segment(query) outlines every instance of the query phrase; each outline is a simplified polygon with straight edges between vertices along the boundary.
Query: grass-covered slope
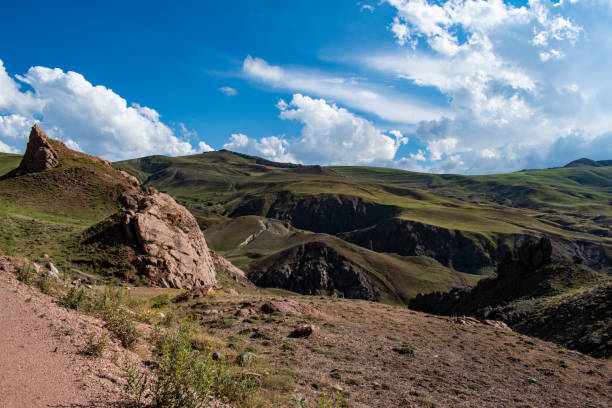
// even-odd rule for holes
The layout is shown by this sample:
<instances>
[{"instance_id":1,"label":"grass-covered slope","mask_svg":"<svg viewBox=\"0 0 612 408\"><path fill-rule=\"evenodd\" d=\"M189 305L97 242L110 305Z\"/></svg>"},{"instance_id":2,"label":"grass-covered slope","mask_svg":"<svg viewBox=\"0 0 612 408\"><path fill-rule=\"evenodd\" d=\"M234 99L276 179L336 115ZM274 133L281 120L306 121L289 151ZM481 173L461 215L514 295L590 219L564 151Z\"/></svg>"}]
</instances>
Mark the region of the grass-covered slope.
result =
<instances>
[{"instance_id":1,"label":"grass-covered slope","mask_svg":"<svg viewBox=\"0 0 612 408\"><path fill-rule=\"evenodd\" d=\"M602 275L579 263L555 261L549 241L543 240L537 244L527 243L521 246L519 259L506 258L499 266L497 276L481 280L475 287L469 290L456 289L448 293L432 293L418 296L409 303L412 309L447 315L472 315L484 319L502 320L519 332L557 343L599 357L610 357L612 353L612 278Z\"/></svg>"},{"instance_id":2,"label":"grass-covered slope","mask_svg":"<svg viewBox=\"0 0 612 408\"><path fill-rule=\"evenodd\" d=\"M371 251L326 234L308 232L285 225L280 221L254 216L242 216L208 229L205 233L208 244L228 259L248 272L255 283L265 287L277 287L307 294L337 294L347 297L367 298L394 303L404 303L419 293L473 285L480 277L461 273L450 269L431 258L414 256L399 256ZM286 283L280 276L280 270L291 271L291 276L286 277Z\"/></svg>"},{"instance_id":3,"label":"grass-covered slope","mask_svg":"<svg viewBox=\"0 0 612 408\"><path fill-rule=\"evenodd\" d=\"M18 167L22 157L21 155L6 153L0 153L0 177L13 170Z\"/></svg>"},{"instance_id":4,"label":"grass-covered slope","mask_svg":"<svg viewBox=\"0 0 612 408\"><path fill-rule=\"evenodd\" d=\"M239 216L252 215L283 220L302 230L334 234L380 252L399 252L394 249L367 245L367 239L381 242L381 236L364 237L363 233L347 234L352 231L364 231L380 225L421 225L430 230L446 230L448 235L460 235L468 238L487 261L474 270L482 271L494 268L504 250L500 245L509 236L513 242L517 237L547 235L568 242L578 242L580 248L575 249L580 256L596 253L596 257L588 261L590 265L606 271L612 258L612 239L610 226L612 222L612 167L585 167L538 170L487 176L466 176L423 174L394 169L363 167L336 167L302 166L274 163L261 159L227 151L219 151L192 156L170 158L155 156L115 163L138 177L143 182L171 194L194 213L203 227L207 228ZM435 254L436 248L417 249L404 255L429 255L450 267L457 259ZM374 231L378 234L388 235L387 231ZM474 268L458 270L473 272Z\"/></svg>"},{"instance_id":5,"label":"grass-covered slope","mask_svg":"<svg viewBox=\"0 0 612 408\"><path fill-rule=\"evenodd\" d=\"M70 263L83 261L88 262L101 254L90 253L81 244L82 233L90 226L116 212L120 208L115 196L128 181L123 177L118 177L117 171L101 159L71 150L60 142L47 138L48 142L57 153L59 161L57 166L40 172L27 173L16 170L22 157L15 155L0 155L0 167L9 170L0 177L0 250L6 254L23 256L32 259L39 259L45 254L49 255L59 267Z\"/></svg>"}]
</instances>

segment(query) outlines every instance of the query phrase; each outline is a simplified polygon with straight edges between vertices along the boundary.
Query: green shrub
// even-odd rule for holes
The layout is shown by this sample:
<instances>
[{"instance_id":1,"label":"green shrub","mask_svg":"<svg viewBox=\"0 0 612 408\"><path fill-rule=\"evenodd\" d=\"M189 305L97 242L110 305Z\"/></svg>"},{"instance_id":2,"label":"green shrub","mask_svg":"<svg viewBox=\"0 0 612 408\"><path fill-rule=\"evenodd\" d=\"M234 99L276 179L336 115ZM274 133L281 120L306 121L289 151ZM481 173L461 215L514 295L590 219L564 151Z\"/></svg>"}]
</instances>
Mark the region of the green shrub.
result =
<instances>
[{"instance_id":1,"label":"green shrub","mask_svg":"<svg viewBox=\"0 0 612 408\"><path fill-rule=\"evenodd\" d=\"M59 302L62 306L72 309L80 310L85 309L89 299L84 289L75 287L71 287L69 291L64 295L60 297Z\"/></svg>"},{"instance_id":2,"label":"green shrub","mask_svg":"<svg viewBox=\"0 0 612 408\"><path fill-rule=\"evenodd\" d=\"M95 336L94 333L89 333L85 347L83 351L84 354L93 358L98 358L102 356L104 351L107 347L108 341L107 335L105 333L98 337Z\"/></svg>"},{"instance_id":3,"label":"green shrub","mask_svg":"<svg viewBox=\"0 0 612 408\"><path fill-rule=\"evenodd\" d=\"M139 404L143 397L150 397L153 406L162 408L199 408L205 406L209 395L213 395L222 400L235 403L240 406L246 404L257 389L255 381L240 373L235 372L225 367L222 362L212 360L210 355L204 356L192 347L193 343L193 331L190 325L182 325L177 329L160 335L156 345L154 356L158 364L156 378L150 379L144 374L140 372L132 365L127 365L125 371L126 389Z\"/></svg>"},{"instance_id":4,"label":"green shrub","mask_svg":"<svg viewBox=\"0 0 612 408\"><path fill-rule=\"evenodd\" d=\"M134 323L123 309L105 311L104 320L108 323L104 326L115 335L120 341L123 347L129 349L133 348L136 343L141 336L140 332L136 327Z\"/></svg>"},{"instance_id":5,"label":"green shrub","mask_svg":"<svg viewBox=\"0 0 612 408\"><path fill-rule=\"evenodd\" d=\"M42 293L49 295L51 295L55 293L56 289L56 283L54 278L47 276L43 276L36 282L38 287Z\"/></svg>"},{"instance_id":6,"label":"green shrub","mask_svg":"<svg viewBox=\"0 0 612 408\"><path fill-rule=\"evenodd\" d=\"M340 394L341 393L337 391L333 399L329 399L324 391L320 396L319 400L317 403L317 408L348 408L349 404L347 400Z\"/></svg>"},{"instance_id":7,"label":"green shrub","mask_svg":"<svg viewBox=\"0 0 612 408\"><path fill-rule=\"evenodd\" d=\"M410 356L414 355L414 346L407 342L404 342L401 346L395 347L394 346L393 351L399 354L406 355L410 355Z\"/></svg>"},{"instance_id":8,"label":"green shrub","mask_svg":"<svg viewBox=\"0 0 612 408\"><path fill-rule=\"evenodd\" d=\"M27 262L17 266L17 279L23 283L29 285L34 281L36 274L31 264Z\"/></svg>"}]
</instances>

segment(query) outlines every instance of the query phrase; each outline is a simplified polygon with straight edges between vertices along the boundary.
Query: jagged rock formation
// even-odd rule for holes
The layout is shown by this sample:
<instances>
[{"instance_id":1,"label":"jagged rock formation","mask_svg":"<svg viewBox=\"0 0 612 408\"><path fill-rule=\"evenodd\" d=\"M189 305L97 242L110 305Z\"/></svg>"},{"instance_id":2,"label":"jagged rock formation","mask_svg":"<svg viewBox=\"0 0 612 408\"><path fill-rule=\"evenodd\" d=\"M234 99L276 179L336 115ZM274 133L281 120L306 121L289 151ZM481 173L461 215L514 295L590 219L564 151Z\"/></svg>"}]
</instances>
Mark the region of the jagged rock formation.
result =
<instances>
[{"instance_id":1,"label":"jagged rock formation","mask_svg":"<svg viewBox=\"0 0 612 408\"><path fill-rule=\"evenodd\" d=\"M193 215L168 195L149 188L141 191L134 189L125 192L118 198L124 207L121 221L125 238L137 246L141 252L135 259L139 275L148 277L151 282L167 287L182 288L191 288L196 286L216 284L215 271L212 258L204 238Z\"/></svg>"},{"instance_id":2,"label":"jagged rock formation","mask_svg":"<svg viewBox=\"0 0 612 408\"><path fill-rule=\"evenodd\" d=\"M612 349L612 279L598 273L581 264L579 258L573 263L561 255L555 255L555 246L548 237L537 241L529 240L513 255L509 253L499 265L497 277L482 280L472 289L454 289L446 293L437 292L418 296L409 302L409 306L415 310L444 315L471 315L481 319L499 320L506 323L514 330L564 345L595 356L610 356Z\"/></svg>"},{"instance_id":3,"label":"jagged rock formation","mask_svg":"<svg viewBox=\"0 0 612 408\"><path fill-rule=\"evenodd\" d=\"M144 279L149 283L166 287L190 288L202 285L211 286L216 284L215 264L196 220L186 208L178 204L168 195L151 188L141 188L137 179L122 170L114 169L108 161L70 149L61 142L48 138L37 124L31 130L30 139L21 164L13 176L36 172L40 185L60 185L77 199L97 195L99 202L114 212L121 205L119 211L87 230L82 244L89 248L90 259L102 257L103 261L94 265L102 269L115 268L113 272L134 278ZM230 270L225 260L217 259L216 264ZM240 271L235 268L231 272L239 275Z\"/></svg>"},{"instance_id":4,"label":"jagged rock formation","mask_svg":"<svg viewBox=\"0 0 612 408\"><path fill-rule=\"evenodd\" d=\"M22 173L39 172L56 167L59 161L58 153L56 152L48 141L48 137L40 127L37 124L32 127L29 138L26 150L18 170Z\"/></svg>"},{"instance_id":5,"label":"jagged rock formation","mask_svg":"<svg viewBox=\"0 0 612 408\"><path fill-rule=\"evenodd\" d=\"M380 296L379 290L366 277L366 272L357 265L340 254L333 248L322 242L310 242L303 245L299 245L254 262L249 265L249 269L255 271L248 276L256 286L281 288L304 294L312 295L317 294L337 295L345 297L372 300L378 300Z\"/></svg>"}]
</instances>

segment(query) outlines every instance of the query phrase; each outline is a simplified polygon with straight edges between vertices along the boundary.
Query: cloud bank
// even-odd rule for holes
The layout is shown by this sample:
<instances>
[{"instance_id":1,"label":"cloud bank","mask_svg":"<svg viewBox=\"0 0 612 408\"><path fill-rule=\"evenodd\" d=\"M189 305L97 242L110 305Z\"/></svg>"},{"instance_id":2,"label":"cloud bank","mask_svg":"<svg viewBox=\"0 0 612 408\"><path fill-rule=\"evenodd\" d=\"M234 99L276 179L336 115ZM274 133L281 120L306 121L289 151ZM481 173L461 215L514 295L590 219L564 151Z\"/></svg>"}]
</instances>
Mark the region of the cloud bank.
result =
<instances>
[{"instance_id":1,"label":"cloud bank","mask_svg":"<svg viewBox=\"0 0 612 408\"><path fill-rule=\"evenodd\" d=\"M125 159L154 154L184 155L211 150L210 146L201 141L196 149L186 140L193 134L182 125L177 132L162 122L159 113L153 109L135 104L128 105L126 100L104 86L94 86L79 73L37 66L30 68L26 74L11 79L0 60L0 151L18 152L24 150L30 127L37 122L53 137L64 141L68 146L113 160ZM28 85L32 90L21 90L23 84ZM176 133L182 133L183 137L178 137Z\"/></svg>"}]
</instances>

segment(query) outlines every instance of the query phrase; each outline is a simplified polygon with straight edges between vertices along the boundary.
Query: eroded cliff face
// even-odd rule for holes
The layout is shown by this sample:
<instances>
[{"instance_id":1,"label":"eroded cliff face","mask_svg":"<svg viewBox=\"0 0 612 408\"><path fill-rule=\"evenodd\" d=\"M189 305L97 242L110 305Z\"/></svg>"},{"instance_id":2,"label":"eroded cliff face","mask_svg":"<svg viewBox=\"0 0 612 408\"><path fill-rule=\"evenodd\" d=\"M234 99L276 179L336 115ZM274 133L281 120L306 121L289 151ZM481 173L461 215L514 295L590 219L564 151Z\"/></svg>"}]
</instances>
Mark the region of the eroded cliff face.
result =
<instances>
[{"instance_id":1,"label":"eroded cliff face","mask_svg":"<svg viewBox=\"0 0 612 408\"><path fill-rule=\"evenodd\" d=\"M348 232L338 235L342 239L378 252L391 252L409 256L428 256L447 266L462 272L477 274L494 271L507 253L516 253L524 242L537 238L533 235L523 234L497 234L491 238L478 233L447 229L415 221L394 218L390 218L368 228ZM560 262L578 261L600 272L608 273L612 272L612 261L601 246L587 241L571 242L557 237L550 240L555 249L553 256Z\"/></svg>"},{"instance_id":2,"label":"eroded cliff face","mask_svg":"<svg viewBox=\"0 0 612 408\"><path fill-rule=\"evenodd\" d=\"M249 268L255 272L249 275L252 282L259 286L280 288L304 294L313 295L321 294L336 295L348 298L354 298L372 300L379 300L380 296L379 291L366 277L366 272L357 265L341 255L333 248L322 242L312 242L296 246L269 257L254 262Z\"/></svg>"},{"instance_id":3,"label":"eroded cliff face","mask_svg":"<svg viewBox=\"0 0 612 408\"><path fill-rule=\"evenodd\" d=\"M481 319L501 320L519 332L551 341L597 356L611 355L612 324L610 314L612 303L612 280L579 263L568 260L564 254L554 253L558 250L549 238L538 240L528 240L514 253L508 253L497 269L497 277L482 280L473 289L454 289L446 293L438 292L420 295L410 301L409 307L416 310L443 315L471 315Z\"/></svg>"},{"instance_id":4,"label":"eroded cliff face","mask_svg":"<svg viewBox=\"0 0 612 408\"><path fill-rule=\"evenodd\" d=\"M398 207L383 205L365 201L360 198L341 195L325 195L305 197L301 198L289 192L283 192L276 194L269 194L262 197L255 197L244 202L237 208L232 210L229 215L235 217L246 215L257 215L285 221L298 228L316 232L335 234L360 228L367 227L394 215L398 214Z\"/></svg>"},{"instance_id":5,"label":"eroded cliff face","mask_svg":"<svg viewBox=\"0 0 612 408\"><path fill-rule=\"evenodd\" d=\"M391 252L407 256L427 256L435 259L444 265L466 273L480 273L493 270L503 255L504 251L511 250L515 247L516 243L523 239L521 236L506 236L496 244L486 237L480 234L447 229L414 221L392 218L365 229L347 232L339 235L342 239L378 252Z\"/></svg>"}]
</instances>

